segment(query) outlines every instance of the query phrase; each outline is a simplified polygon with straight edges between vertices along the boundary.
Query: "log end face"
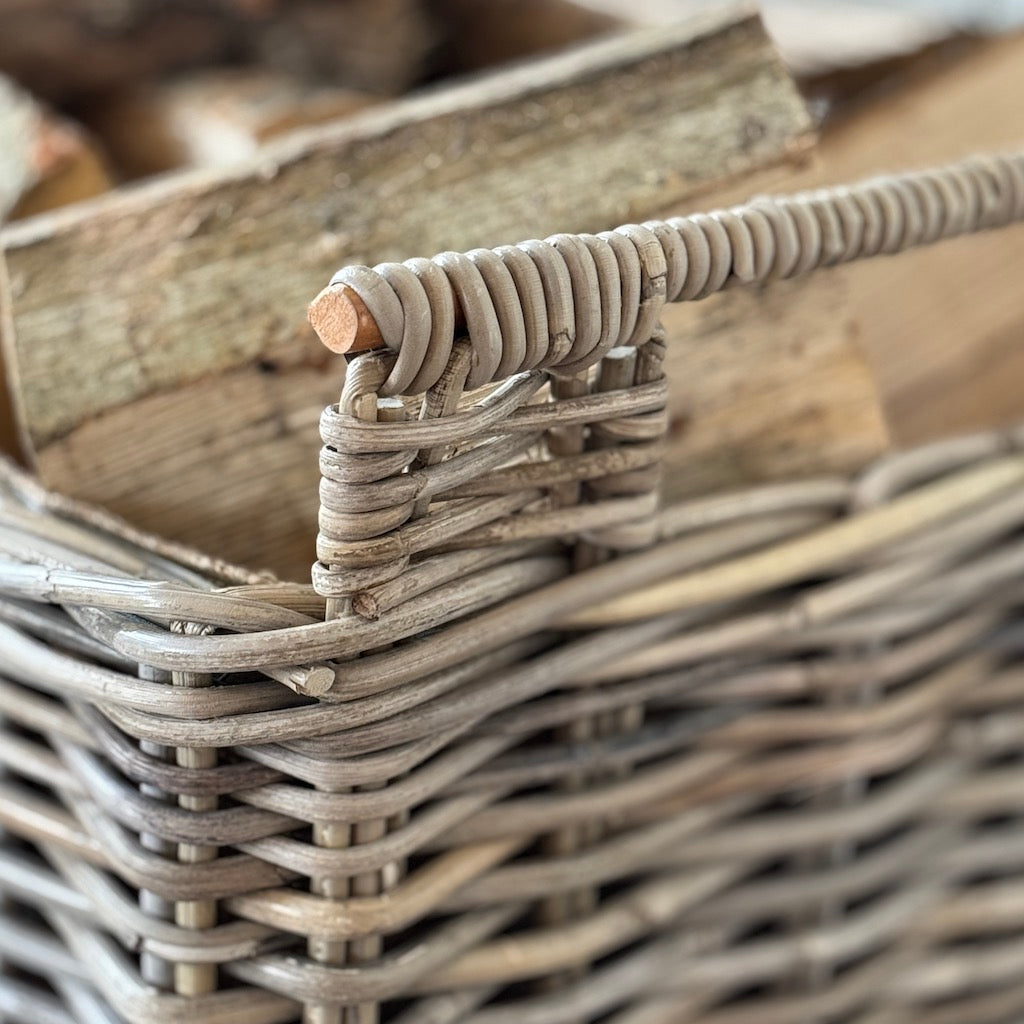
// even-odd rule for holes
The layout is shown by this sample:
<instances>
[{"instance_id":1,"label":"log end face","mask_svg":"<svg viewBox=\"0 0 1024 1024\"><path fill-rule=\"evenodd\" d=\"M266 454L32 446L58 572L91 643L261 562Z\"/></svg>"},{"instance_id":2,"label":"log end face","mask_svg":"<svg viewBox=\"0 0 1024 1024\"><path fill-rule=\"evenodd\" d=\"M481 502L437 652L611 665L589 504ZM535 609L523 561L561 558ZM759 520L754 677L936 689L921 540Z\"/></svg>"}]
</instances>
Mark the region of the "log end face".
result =
<instances>
[{"instance_id":1,"label":"log end face","mask_svg":"<svg viewBox=\"0 0 1024 1024\"><path fill-rule=\"evenodd\" d=\"M359 315L352 290L344 285L329 285L316 296L308 308L308 319L321 341L329 350L341 354L358 349Z\"/></svg>"}]
</instances>

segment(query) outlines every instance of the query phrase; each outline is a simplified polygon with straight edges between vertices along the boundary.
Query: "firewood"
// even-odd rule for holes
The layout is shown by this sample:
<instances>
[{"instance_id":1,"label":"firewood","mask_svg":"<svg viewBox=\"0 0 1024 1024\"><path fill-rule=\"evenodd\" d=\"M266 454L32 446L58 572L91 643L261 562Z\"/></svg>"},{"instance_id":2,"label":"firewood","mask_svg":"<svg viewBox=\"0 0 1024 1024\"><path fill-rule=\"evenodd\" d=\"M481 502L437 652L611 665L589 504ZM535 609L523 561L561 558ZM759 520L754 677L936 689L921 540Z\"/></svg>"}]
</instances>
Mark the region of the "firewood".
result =
<instances>
[{"instance_id":1,"label":"firewood","mask_svg":"<svg viewBox=\"0 0 1024 1024\"><path fill-rule=\"evenodd\" d=\"M913 53L957 32L956 26L938 10L930 10L921 5L900 7L896 4L885 7L866 0L762 0L761 6L766 25L792 73L801 78L816 76L842 68L869 65L895 57ZM594 14L635 26L670 25L680 17L679 0L572 0L575 4Z\"/></svg>"},{"instance_id":2,"label":"firewood","mask_svg":"<svg viewBox=\"0 0 1024 1024\"><path fill-rule=\"evenodd\" d=\"M624 28L625 19L567 0L435 0L434 8L439 14L446 28L446 41L440 58L445 73L456 73L476 70L559 49Z\"/></svg>"},{"instance_id":3,"label":"firewood","mask_svg":"<svg viewBox=\"0 0 1024 1024\"><path fill-rule=\"evenodd\" d=\"M56 115L7 78L0 74L0 221L34 214L96 195L109 189L112 183L103 158L95 145L83 130L73 123Z\"/></svg>"},{"instance_id":4,"label":"firewood","mask_svg":"<svg viewBox=\"0 0 1024 1024\"><path fill-rule=\"evenodd\" d=\"M944 248L921 253L913 261L891 261L851 267L849 286L859 314L854 327L879 382L888 421L898 443L908 445L964 431L1008 425L1024 417L1024 401L1019 384L1024 377L1024 316L1018 270L1024 263L1024 227L1014 227L991 236L960 239ZM823 141L819 178L861 173L872 150L890 167L955 160L972 151L999 151L1021 145L1020 98L1024 93L1024 34L981 44L943 71L936 70L834 126Z\"/></svg>"},{"instance_id":5,"label":"firewood","mask_svg":"<svg viewBox=\"0 0 1024 1024\"><path fill-rule=\"evenodd\" d=\"M960 239L895 260L881 259L834 269L807 282L774 283L762 292L734 291L693 306L668 307L664 320L669 331L674 430L667 457L667 495L673 497L832 467L855 468L871 458L873 431L888 428L895 444L907 445L960 432L1006 425L1024 418L1024 402L1018 384L1024 374L1024 319L1014 275L1024 261L1024 229L1017 227L981 237ZM744 201L756 193L795 191L860 179L873 173L954 161L973 151L996 151L1019 146L1018 98L1024 91L1024 35L988 42L968 42L899 64L886 63L887 87L862 85L829 120L812 162L801 166L782 165L704 194L669 212L693 212ZM334 316L325 336L350 340L358 350L374 343L361 304L343 291L328 290L314 317ZM837 357L843 351L852 363L861 352L861 374L876 380L882 409L864 403L856 389L845 395L836 374L857 375Z\"/></svg>"},{"instance_id":6,"label":"firewood","mask_svg":"<svg viewBox=\"0 0 1024 1024\"><path fill-rule=\"evenodd\" d=\"M90 120L121 172L130 177L140 177L186 166L228 166L255 156L265 141L294 129L341 118L380 101L378 97L347 88L315 86L292 76L263 69L220 69L193 73L136 90L99 108Z\"/></svg>"},{"instance_id":7,"label":"firewood","mask_svg":"<svg viewBox=\"0 0 1024 1024\"><path fill-rule=\"evenodd\" d=\"M406 91L423 79L441 37L441 27L422 0L258 0L269 13L253 24L248 52L253 62L300 77L346 85L373 93L392 96ZM248 0L234 0L243 7Z\"/></svg>"},{"instance_id":8,"label":"firewood","mask_svg":"<svg viewBox=\"0 0 1024 1024\"><path fill-rule=\"evenodd\" d=\"M316 424L322 407L338 398L343 362L323 349L304 320L307 302L337 266L512 242L561 230L596 230L651 215L752 169L798 158L811 143L807 111L755 15L717 14L679 28L634 34L359 116L344 125L310 130L294 143L276 143L252 165L226 173L169 177L132 195L115 196L79 216L26 222L0 235L10 274L11 325L4 342L17 382L21 421L43 480L71 494L101 502L143 526L239 560L303 578L311 558L317 501ZM821 360L834 368L817 399L875 407L878 399L855 346L838 335L823 346ZM876 414L860 449L879 450L888 440ZM786 420L783 397L776 396L777 420ZM673 373L677 385L687 386L688 374Z\"/></svg>"},{"instance_id":9,"label":"firewood","mask_svg":"<svg viewBox=\"0 0 1024 1024\"><path fill-rule=\"evenodd\" d=\"M1021 305L1018 268L1024 265L1024 228L1018 226L982 236L962 238L897 259L879 259L833 269L827 274L847 299L838 317L849 336L860 346L878 383L887 423L897 444L908 445L957 433L1006 425L1024 418L1024 401L1019 384L1024 374L1024 309ZM1020 98L1024 93L1024 33L974 44L939 61L931 61L849 107L843 115L827 123L812 164L769 171L714 196L723 206L747 198L751 192L792 191L861 178L870 174L955 161L975 152L1006 151L1020 146Z\"/></svg>"},{"instance_id":10,"label":"firewood","mask_svg":"<svg viewBox=\"0 0 1024 1024\"><path fill-rule=\"evenodd\" d=\"M385 94L400 93L423 76L439 30L419 0L191 0L187 3L169 3L164 0L118 0L117 4L89 0L0 0L0 68L34 92L53 100L81 100L82 96L124 89L172 70L222 62L253 63Z\"/></svg>"}]
</instances>

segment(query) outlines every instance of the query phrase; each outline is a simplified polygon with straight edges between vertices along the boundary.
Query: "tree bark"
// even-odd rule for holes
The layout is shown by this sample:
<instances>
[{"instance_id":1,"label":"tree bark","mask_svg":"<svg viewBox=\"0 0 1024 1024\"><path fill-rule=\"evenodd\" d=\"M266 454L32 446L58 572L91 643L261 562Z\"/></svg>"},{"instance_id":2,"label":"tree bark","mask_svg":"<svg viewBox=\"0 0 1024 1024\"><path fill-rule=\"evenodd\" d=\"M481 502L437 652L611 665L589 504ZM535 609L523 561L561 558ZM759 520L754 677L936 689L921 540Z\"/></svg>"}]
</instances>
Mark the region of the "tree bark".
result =
<instances>
[{"instance_id":1,"label":"tree bark","mask_svg":"<svg viewBox=\"0 0 1024 1024\"><path fill-rule=\"evenodd\" d=\"M511 243L560 231L598 230L647 217L758 168L796 158L812 143L806 109L755 16L719 14L673 30L633 34L358 117L347 125L314 130L229 174L172 177L65 219L38 218L0 234L10 273L12 322L5 349L16 375L21 419L44 481L72 495L103 503L145 527L226 557L303 578L312 559L317 503L317 421L323 406L338 399L343 363L320 346L305 321L305 307L337 266ZM874 388L853 345L841 338L824 345L820 359L835 368L819 401L878 408ZM868 433L859 449L881 449L886 438L878 416L860 419ZM674 383L689 386L685 366Z\"/></svg>"}]
</instances>

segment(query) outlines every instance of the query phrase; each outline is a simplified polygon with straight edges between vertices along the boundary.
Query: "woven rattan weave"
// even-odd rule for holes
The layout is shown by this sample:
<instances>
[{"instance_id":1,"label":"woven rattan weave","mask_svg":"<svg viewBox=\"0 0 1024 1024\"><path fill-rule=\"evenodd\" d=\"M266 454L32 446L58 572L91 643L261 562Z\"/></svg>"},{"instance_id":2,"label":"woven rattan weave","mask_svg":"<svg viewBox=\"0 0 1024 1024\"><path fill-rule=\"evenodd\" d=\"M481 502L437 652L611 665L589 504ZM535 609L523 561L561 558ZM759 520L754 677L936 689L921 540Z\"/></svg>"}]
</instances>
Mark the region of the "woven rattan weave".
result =
<instances>
[{"instance_id":1,"label":"woven rattan weave","mask_svg":"<svg viewBox=\"0 0 1024 1024\"><path fill-rule=\"evenodd\" d=\"M1006 157L665 223L341 272L336 282L363 305L361 353L351 358L340 404L324 412L320 535L312 586L278 582L139 534L110 516L49 493L11 466L0 475L0 1015L18 1024L273 1024L584 1024L1010 1024L1024 1018L1024 679L1019 607L1024 596L1024 429L971 436L888 457L852 479L804 479L662 507L658 492L666 426L660 305L1024 218L1024 157Z\"/></svg>"}]
</instances>

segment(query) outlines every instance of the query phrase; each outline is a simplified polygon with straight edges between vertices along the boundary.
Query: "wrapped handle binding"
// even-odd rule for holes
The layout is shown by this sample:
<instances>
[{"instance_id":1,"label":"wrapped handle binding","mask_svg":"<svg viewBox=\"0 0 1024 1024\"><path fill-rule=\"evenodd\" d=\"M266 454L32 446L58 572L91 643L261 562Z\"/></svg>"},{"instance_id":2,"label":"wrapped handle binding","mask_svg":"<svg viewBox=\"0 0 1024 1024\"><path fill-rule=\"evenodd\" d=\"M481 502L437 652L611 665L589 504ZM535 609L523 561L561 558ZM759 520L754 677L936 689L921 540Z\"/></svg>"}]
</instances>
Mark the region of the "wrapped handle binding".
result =
<instances>
[{"instance_id":1,"label":"wrapped handle binding","mask_svg":"<svg viewBox=\"0 0 1024 1024\"><path fill-rule=\"evenodd\" d=\"M735 283L749 284L799 276L817 268L902 250L1024 219L1024 154L972 158L940 169L876 178L858 185L756 200L727 210L624 227L598 234L556 235L544 240L368 267L341 268L310 306L310 320L328 349L352 353L381 347L396 354L380 394L421 394L436 384L448 363L456 335L468 336L474 354L467 386L471 388L541 366L569 375L597 362L614 347L634 345L650 337L664 303L700 299Z\"/></svg>"}]
</instances>

